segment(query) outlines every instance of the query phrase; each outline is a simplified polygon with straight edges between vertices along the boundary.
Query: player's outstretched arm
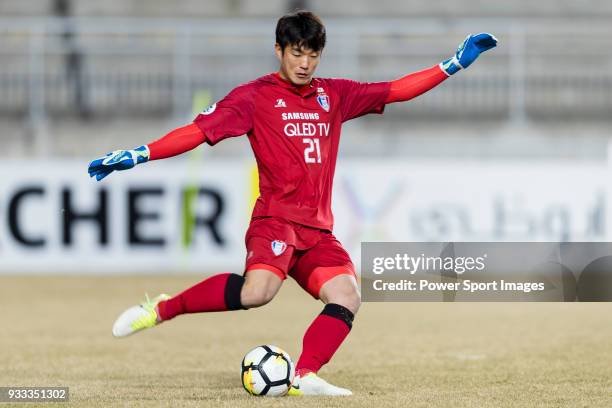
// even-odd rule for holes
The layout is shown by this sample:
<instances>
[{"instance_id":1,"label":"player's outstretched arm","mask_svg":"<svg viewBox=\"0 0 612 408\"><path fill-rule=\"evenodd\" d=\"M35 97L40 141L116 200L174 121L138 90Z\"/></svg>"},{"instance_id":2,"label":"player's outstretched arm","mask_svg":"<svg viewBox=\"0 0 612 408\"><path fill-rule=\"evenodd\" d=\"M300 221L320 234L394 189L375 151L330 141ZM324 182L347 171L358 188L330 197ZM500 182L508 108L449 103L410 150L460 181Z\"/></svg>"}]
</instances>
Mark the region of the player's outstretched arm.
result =
<instances>
[{"instance_id":1,"label":"player's outstretched arm","mask_svg":"<svg viewBox=\"0 0 612 408\"><path fill-rule=\"evenodd\" d=\"M144 163L150 160L156 160L175 156L193 149L203 143L206 139L204 133L193 123L188 125L174 130L169 133L160 139L149 144L141 146L131 150L117 150L93 161L89 165L88 172L90 177L94 177L99 181L108 176L111 172L125 170L132 168L138 164Z\"/></svg>"},{"instance_id":2,"label":"player's outstretched arm","mask_svg":"<svg viewBox=\"0 0 612 408\"><path fill-rule=\"evenodd\" d=\"M390 103L410 100L430 90L461 69L466 68L474 62L481 53L490 49L497 45L497 40L493 35L485 33L474 35L468 35L452 57L435 66L425 70L413 73L391 82L389 93L385 103Z\"/></svg>"}]
</instances>

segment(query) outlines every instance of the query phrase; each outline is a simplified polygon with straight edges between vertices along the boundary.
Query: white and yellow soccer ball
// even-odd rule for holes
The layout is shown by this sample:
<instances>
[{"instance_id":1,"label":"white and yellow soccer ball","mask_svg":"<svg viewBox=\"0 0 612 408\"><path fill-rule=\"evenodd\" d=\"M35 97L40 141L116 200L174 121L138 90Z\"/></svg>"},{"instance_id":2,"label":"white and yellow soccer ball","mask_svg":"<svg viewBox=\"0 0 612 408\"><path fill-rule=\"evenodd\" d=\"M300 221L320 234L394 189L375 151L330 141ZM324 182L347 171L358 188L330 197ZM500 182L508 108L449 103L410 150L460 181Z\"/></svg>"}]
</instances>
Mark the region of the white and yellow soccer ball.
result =
<instances>
[{"instance_id":1,"label":"white and yellow soccer ball","mask_svg":"<svg viewBox=\"0 0 612 408\"><path fill-rule=\"evenodd\" d=\"M242 360L241 369L242 384L246 391L251 395L276 397L285 395L288 391L294 378L294 365L289 355L285 351L278 347L273 345L263 345L255 348L248 352Z\"/></svg>"}]
</instances>

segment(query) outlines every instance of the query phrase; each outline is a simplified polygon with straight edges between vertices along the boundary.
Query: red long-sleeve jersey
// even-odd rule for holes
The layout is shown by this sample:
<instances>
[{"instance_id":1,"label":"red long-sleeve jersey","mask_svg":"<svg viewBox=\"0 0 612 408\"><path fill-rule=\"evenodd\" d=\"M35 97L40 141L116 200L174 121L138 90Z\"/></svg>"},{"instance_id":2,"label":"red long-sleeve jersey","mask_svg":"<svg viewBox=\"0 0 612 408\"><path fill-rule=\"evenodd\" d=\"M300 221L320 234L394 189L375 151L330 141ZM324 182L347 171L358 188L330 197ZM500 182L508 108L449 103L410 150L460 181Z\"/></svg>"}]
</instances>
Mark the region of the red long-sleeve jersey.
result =
<instances>
[{"instance_id":1,"label":"red long-sleeve jersey","mask_svg":"<svg viewBox=\"0 0 612 408\"><path fill-rule=\"evenodd\" d=\"M369 113L383 113L385 104L412 99L442 82L448 76L437 66L390 82L364 83L342 79L314 78L309 85L297 87L285 81L276 72L237 87L224 98L197 116L193 124L177 129L149 146L151 160L169 157L191 149L205 141L212 146L226 138L247 135L257 161L260 184L260 195L253 211L253 217L278 216L303 225L328 230L332 229L331 195L342 123Z\"/></svg>"}]
</instances>

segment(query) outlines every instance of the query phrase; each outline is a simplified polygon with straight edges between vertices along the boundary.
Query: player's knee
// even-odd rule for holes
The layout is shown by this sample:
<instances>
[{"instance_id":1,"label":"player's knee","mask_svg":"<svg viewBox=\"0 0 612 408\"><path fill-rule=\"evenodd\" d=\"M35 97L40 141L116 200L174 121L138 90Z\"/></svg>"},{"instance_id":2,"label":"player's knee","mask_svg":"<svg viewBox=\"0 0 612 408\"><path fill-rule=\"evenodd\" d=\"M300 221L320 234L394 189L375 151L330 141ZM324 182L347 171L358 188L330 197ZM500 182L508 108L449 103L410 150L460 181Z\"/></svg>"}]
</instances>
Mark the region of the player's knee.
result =
<instances>
[{"instance_id":1,"label":"player's knee","mask_svg":"<svg viewBox=\"0 0 612 408\"><path fill-rule=\"evenodd\" d=\"M282 280L276 275L267 270L259 269L254 269L249 271L248 272L244 284L241 291L241 303L244 308L249 308L262 306L270 302L274 297L280 288Z\"/></svg>"},{"instance_id":2,"label":"player's knee","mask_svg":"<svg viewBox=\"0 0 612 408\"><path fill-rule=\"evenodd\" d=\"M355 314L357 313L361 305L361 297L360 293L356 290L350 293L346 298L344 307L345 307Z\"/></svg>"},{"instance_id":3,"label":"player's knee","mask_svg":"<svg viewBox=\"0 0 612 408\"><path fill-rule=\"evenodd\" d=\"M348 290L338 294L332 298L331 297L329 303L335 303L340 305L351 311L354 315L357 313L360 307L361 303L361 298L360 294L358 290Z\"/></svg>"},{"instance_id":4,"label":"player's knee","mask_svg":"<svg viewBox=\"0 0 612 408\"><path fill-rule=\"evenodd\" d=\"M267 285L254 285L246 286L246 284L241 293L241 302L244 307L249 308L262 306L270 302L274 297L276 293L275 288Z\"/></svg>"}]
</instances>

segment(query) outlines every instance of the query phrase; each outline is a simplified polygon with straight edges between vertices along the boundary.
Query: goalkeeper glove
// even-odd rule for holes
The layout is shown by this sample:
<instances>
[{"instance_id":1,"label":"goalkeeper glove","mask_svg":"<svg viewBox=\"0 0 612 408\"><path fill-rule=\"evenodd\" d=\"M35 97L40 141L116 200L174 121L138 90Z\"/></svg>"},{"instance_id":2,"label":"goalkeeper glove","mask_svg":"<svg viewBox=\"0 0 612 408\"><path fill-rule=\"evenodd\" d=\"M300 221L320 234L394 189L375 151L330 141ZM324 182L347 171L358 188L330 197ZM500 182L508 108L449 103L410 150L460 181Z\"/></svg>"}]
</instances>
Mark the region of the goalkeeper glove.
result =
<instances>
[{"instance_id":1,"label":"goalkeeper glove","mask_svg":"<svg viewBox=\"0 0 612 408\"><path fill-rule=\"evenodd\" d=\"M138 164L144 163L149 160L149 151L148 146L144 145L131 150L117 150L107 154L106 156L96 159L89 164L88 172L90 177L94 177L99 181L107 176L114 171L126 170L131 168Z\"/></svg>"},{"instance_id":2,"label":"goalkeeper glove","mask_svg":"<svg viewBox=\"0 0 612 408\"><path fill-rule=\"evenodd\" d=\"M455 55L439 64L440 68L449 76L454 74L463 68L466 68L474 62L481 53L495 47L498 41L492 34L486 33L482 33L474 35L468 35L461 45L457 48Z\"/></svg>"}]
</instances>

